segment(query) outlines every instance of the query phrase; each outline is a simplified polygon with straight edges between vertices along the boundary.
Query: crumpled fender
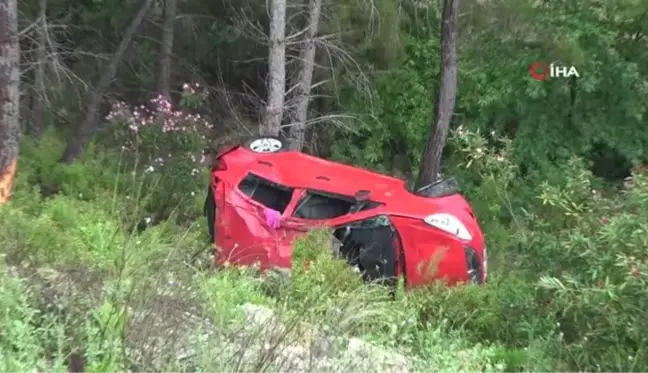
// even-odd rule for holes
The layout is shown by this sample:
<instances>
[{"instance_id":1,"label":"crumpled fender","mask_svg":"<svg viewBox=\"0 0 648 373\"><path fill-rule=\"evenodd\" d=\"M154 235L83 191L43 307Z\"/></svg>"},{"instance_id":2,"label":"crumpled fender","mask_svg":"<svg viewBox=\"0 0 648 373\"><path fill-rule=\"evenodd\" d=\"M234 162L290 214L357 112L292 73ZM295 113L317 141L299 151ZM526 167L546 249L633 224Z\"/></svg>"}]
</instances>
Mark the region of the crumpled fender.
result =
<instances>
[{"instance_id":1,"label":"crumpled fender","mask_svg":"<svg viewBox=\"0 0 648 373\"><path fill-rule=\"evenodd\" d=\"M218 207L219 211L216 224L217 236L216 243L219 249L216 258L217 264L221 265L227 262L243 265L258 265L262 268L281 267L290 267L292 250L291 244L292 238L281 225L281 220L277 221L278 216L263 206L250 201L237 190L225 183L218 183L222 191Z\"/></svg>"},{"instance_id":2,"label":"crumpled fender","mask_svg":"<svg viewBox=\"0 0 648 373\"><path fill-rule=\"evenodd\" d=\"M467 266L462 243L455 238L443 232L434 229L426 224L422 220L398 216L390 216L392 223L399 231L404 258L404 265L407 284L408 288L419 285L429 284L436 279L444 279L451 285L467 280Z\"/></svg>"}]
</instances>

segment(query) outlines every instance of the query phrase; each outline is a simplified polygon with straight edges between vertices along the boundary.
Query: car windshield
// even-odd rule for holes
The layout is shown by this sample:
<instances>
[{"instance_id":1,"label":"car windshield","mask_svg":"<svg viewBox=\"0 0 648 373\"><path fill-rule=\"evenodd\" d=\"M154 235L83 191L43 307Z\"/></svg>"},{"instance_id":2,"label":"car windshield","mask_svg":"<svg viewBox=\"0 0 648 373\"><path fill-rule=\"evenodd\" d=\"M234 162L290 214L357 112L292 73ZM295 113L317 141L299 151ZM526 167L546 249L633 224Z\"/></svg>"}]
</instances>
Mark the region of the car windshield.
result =
<instances>
[{"instance_id":1,"label":"car windshield","mask_svg":"<svg viewBox=\"0 0 648 373\"><path fill-rule=\"evenodd\" d=\"M332 219L354 212L362 211L379 206L381 204L371 201L364 201L357 205L354 197L333 194L317 191L309 190L298 203L293 216L297 218L316 220Z\"/></svg>"},{"instance_id":2,"label":"car windshield","mask_svg":"<svg viewBox=\"0 0 648 373\"><path fill-rule=\"evenodd\" d=\"M294 189L289 187L278 184L258 176L250 173L238 185L238 189L253 200L269 208L283 213L290 202Z\"/></svg>"},{"instance_id":3,"label":"car windshield","mask_svg":"<svg viewBox=\"0 0 648 373\"><path fill-rule=\"evenodd\" d=\"M322 219L332 219L347 214L350 210L354 203L353 199L329 195L320 192L308 191L299 202L293 216L298 218L307 219L313 219L317 220Z\"/></svg>"}]
</instances>

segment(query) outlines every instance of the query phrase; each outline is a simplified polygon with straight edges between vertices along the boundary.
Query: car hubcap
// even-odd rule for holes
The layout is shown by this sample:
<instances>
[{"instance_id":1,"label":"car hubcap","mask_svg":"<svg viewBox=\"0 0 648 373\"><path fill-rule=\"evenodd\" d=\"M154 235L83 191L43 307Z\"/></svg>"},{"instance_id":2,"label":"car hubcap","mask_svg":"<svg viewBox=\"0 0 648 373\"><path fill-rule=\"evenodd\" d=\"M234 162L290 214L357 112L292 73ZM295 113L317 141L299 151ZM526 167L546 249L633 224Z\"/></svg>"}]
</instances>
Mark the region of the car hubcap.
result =
<instances>
[{"instance_id":1,"label":"car hubcap","mask_svg":"<svg viewBox=\"0 0 648 373\"><path fill-rule=\"evenodd\" d=\"M276 139L268 138L262 138L253 141L249 147L252 151L260 153L275 152L281 149L282 145L281 141Z\"/></svg>"}]
</instances>

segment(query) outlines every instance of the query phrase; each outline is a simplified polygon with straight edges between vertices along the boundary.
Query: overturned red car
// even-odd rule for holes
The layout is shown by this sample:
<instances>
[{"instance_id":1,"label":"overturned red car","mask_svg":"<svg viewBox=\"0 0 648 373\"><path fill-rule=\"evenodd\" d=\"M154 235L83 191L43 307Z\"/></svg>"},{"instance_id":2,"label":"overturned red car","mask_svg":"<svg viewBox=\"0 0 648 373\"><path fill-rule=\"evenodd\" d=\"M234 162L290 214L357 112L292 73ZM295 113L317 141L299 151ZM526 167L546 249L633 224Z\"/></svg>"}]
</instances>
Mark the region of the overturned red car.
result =
<instances>
[{"instance_id":1,"label":"overturned red car","mask_svg":"<svg viewBox=\"0 0 648 373\"><path fill-rule=\"evenodd\" d=\"M462 282L484 283L487 276L487 255L483 234L470 206L460 193L454 179L444 179L415 191L408 190L404 181L364 169L330 161L287 149L281 138L263 137L227 149L216 156L213 164L211 183L205 203L209 231L216 248L215 256L216 264L259 265L263 268L290 268L293 240L313 228L325 226L331 228L337 243L334 251L360 270L366 280L395 280L403 276L407 287L428 284L436 280L446 280L450 285Z\"/></svg>"}]
</instances>

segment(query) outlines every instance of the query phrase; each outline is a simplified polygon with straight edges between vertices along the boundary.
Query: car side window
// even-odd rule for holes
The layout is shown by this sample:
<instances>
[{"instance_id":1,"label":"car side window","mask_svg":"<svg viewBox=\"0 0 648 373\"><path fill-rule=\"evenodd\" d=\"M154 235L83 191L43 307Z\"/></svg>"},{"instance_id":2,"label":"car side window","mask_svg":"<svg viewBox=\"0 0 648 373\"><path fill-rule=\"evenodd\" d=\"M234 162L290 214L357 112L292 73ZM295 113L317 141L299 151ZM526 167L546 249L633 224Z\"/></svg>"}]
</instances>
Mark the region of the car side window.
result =
<instances>
[{"instance_id":1,"label":"car side window","mask_svg":"<svg viewBox=\"0 0 648 373\"><path fill-rule=\"evenodd\" d=\"M260 203L266 207L283 213L287 207L291 200L294 189L271 181L250 173L238 185L238 189L253 200Z\"/></svg>"}]
</instances>

